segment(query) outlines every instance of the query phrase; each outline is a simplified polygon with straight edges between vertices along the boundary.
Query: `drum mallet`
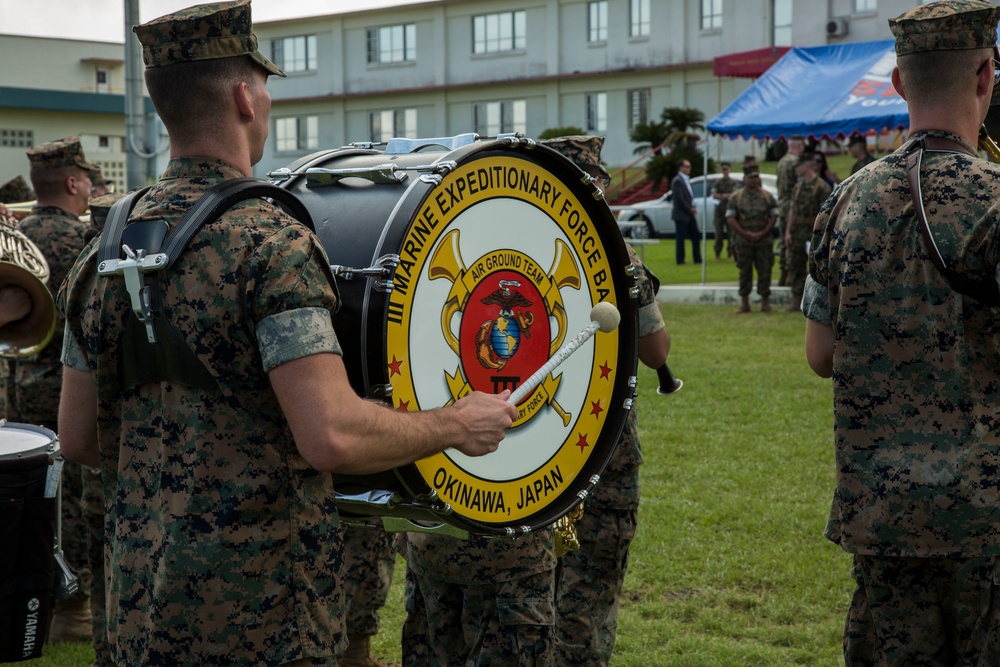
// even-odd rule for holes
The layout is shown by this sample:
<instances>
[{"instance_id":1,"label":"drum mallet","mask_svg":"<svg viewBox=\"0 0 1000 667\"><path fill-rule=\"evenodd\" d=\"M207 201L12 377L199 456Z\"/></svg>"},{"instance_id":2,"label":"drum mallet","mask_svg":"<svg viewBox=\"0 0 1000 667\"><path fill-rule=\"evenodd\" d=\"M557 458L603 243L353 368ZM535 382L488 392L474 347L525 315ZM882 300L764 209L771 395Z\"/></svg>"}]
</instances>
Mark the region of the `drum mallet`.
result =
<instances>
[{"instance_id":1,"label":"drum mallet","mask_svg":"<svg viewBox=\"0 0 1000 667\"><path fill-rule=\"evenodd\" d=\"M591 322L571 340L562 347L540 368L534 373L509 396L508 402L515 405L524 398L540 384L542 380L571 355L585 342L599 330L606 333L612 331L619 326L621 315L615 306L606 302L601 302L594 306L590 313Z\"/></svg>"}]
</instances>

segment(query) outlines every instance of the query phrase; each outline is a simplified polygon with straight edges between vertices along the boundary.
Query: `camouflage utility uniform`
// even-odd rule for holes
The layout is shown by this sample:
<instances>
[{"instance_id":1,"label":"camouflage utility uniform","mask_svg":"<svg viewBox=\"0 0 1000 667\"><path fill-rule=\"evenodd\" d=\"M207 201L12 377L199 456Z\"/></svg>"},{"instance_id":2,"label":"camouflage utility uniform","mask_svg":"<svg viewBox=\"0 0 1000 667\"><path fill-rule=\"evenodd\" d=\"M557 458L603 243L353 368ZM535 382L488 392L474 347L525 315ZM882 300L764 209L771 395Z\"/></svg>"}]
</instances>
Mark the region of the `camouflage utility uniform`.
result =
<instances>
[{"instance_id":1,"label":"camouflage utility uniform","mask_svg":"<svg viewBox=\"0 0 1000 667\"><path fill-rule=\"evenodd\" d=\"M796 167L801 157L791 152L786 152L779 160L776 166L777 210L777 221L776 225L780 231L779 240L779 269L784 276L788 269L788 261L787 254L783 239L786 227L788 211L791 203L794 188L797 181Z\"/></svg>"},{"instance_id":2,"label":"camouflage utility uniform","mask_svg":"<svg viewBox=\"0 0 1000 667\"><path fill-rule=\"evenodd\" d=\"M1000 581L1000 491L996 472L1000 462L1000 309L956 292L931 262L915 213L904 156L897 151L841 182L816 219L803 311L807 317L834 330L833 378L837 484L825 536L855 556L853 573L858 584L845 629L845 655L848 665L889 664L1000 665L1000 602L995 582ZM920 177L923 199L937 244L949 265L966 278L988 285L994 282L1000 263L1000 244L991 241L1000 233L1000 218L995 205L1000 197L1000 167L982 160L955 134L922 130L911 137L938 136L959 142L967 152L925 152Z\"/></svg>"},{"instance_id":3,"label":"camouflage utility uniform","mask_svg":"<svg viewBox=\"0 0 1000 667\"><path fill-rule=\"evenodd\" d=\"M343 581L347 603L346 630L351 638L371 637L377 634L380 628L379 610L384 606L390 590L396 557L394 546L395 535L376 527L345 525L343 529L344 553Z\"/></svg>"},{"instance_id":4,"label":"camouflage utility uniform","mask_svg":"<svg viewBox=\"0 0 1000 667\"><path fill-rule=\"evenodd\" d=\"M466 541L450 537L415 533L408 534L406 597L407 618L403 630L403 660L405 666L470 667L539 667L553 665L554 587L555 556L552 531L543 529L515 539L474 537Z\"/></svg>"},{"instance_id":5,"label":"camouflage utility uniform","mask_svg":"<svg viewBox=\"0 0 1000 667\"><path fill-rule=\"evenodd\" d=\"M806 245L811 239L814 221L823 203L831 193L831 188L822 178L816 177L812 182L800 181L795 186L789 211L794 213L794 221L790 229L792 240L791 245L786 250L788 261L788 283L792 293L793 304L797 307L800 302L807 273L807 256Z\"/></svg>"},{"instance_id":6,"label":"camouflage utility uniform","mask_svg":"<svg viewBox=\"0 0 1000 667\"><path fill-rule=\"evenodd\" d=\"M720 200L715 204L713 221L715 233L714 244L714 252L716 256L720 257L725 242L729 240L729 254L732 254L732 244L731 233L728 227L726 219L727 200ZM715 181L712 190L712 194L730 194L739 189L741 183L730 177L724 176Z\"/></svg>"},{"instance_id":7,"label":"camouflage utility uniform","mask_svg":"<svg viewBox=\"0 0 1000 667\"><path fill-rule=\"evenodd\" d=\"M621 438L598 484L586 500L583 515L576 525L580 548L569 551L559 559L556 572L557 623L556 628L556 665L601 666L608 664L615 644L620 595L628 562L629 548L636 531L640 494L639 466L643 463L639 442L637 416L634 408L629 411ZM637 267L636 278L639 312L639 337L649 336L665 328L656 298L652 275L629 246L631 263Z\"/></svg>"},{"instance_id":8,"label":"camouflage utility uniform","mask_svg":"<svg viewBox=\"0 0 1000 667\"><path fill-rule=\"evenodd\" d=\"M753 242L733 232L733 245L739 272L739 293L740 297L749 296L752 290L753 269L756 268L758 279L757 293L761 298L770 296L771 274L774 262L773 247L773 240L769 235L758 241ZM764 230L777 211L775 201L772 195L762 188L755 191L743 188L731 196L727 210L727 217L734 217L747 232L758 232Z\"/></svg>"},{"instance_id":9,"label":"camouflage utility uniform","mask_svg":"<svg viewBox=\"0 0 1000 667\"><path fill-rule=\"evenodd\" d=\"M277 365L312 354L341 352L329 316L335 304L329 261L318 239L275 207L259 199L235 205L217 221L204 226L170 270L158 275L166 317L215 380L216 386L204 390L169 381L122 387L117 370L126 320L133 316L124 279L97 277L94 241L73 269L59 297L68 322L63 363L95 377L98 395L98 439L107 514L105 525L108 641L117 664L273 664L311 658L324 665L343 648L342 546L331 475L314 470L300 455L266 374ZM238 169L216 159L173 158L159 182L137 203L132 219L166 221L173 227L208 187L242 175Z\"/></svg>"}]
</instances>

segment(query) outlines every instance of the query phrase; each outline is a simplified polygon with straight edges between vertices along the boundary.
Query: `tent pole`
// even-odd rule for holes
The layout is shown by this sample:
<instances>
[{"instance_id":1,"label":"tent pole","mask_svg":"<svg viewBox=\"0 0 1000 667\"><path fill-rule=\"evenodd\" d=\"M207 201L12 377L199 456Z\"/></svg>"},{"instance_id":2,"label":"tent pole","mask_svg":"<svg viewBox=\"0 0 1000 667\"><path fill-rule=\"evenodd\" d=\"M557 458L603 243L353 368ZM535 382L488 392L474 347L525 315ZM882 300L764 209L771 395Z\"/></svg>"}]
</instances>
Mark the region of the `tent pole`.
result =
<instances>
[{"instance_id":1,"label":"tent pole","mask_svg":"<svg viewBox=\"0 0 1000 667\"><path fill-rule=\"evenodd\" d=\"M710 143L711 133L709 132L706 137L706 145L703 154L703 167L702 171L703 177L703 194L702 209L705 213L706 223L702 231L702 282L703 286L706 282L707 254L708 250L707 243L707 225L714 222L708 219L707 210L708 212L707 202L709 193L708 184L708 155L710 148Z\"/></svg>"}]
</instances>

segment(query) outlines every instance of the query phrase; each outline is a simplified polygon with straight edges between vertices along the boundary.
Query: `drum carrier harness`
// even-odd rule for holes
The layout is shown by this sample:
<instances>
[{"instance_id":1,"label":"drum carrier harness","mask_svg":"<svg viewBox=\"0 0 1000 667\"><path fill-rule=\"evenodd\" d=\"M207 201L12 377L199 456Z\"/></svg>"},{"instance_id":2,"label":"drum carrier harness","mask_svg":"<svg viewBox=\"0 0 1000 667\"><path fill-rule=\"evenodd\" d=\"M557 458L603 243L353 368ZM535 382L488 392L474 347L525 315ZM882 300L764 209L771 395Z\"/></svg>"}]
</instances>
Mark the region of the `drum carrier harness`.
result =
<instances>
[{"instance_id":1,"label":"drum carrier harness","mask_svg":"<svg viewBox=\"0 0 1000 667\"><path fill-rule=\"evenodd\" d=\"M165 219L128 221L136 201L151 188L146 187L129 194L114 204L110 210L98 247L98 276L123 276L129 294L132 310L120 339L118 375L122 391L145 383L167 381L204 389L216 388L217 380L191 349L180 332L165 315L158 275L173 266L201 227L216 220L236 203L255 198L267 198L282 206L287 213L315 231L311 215L296 195L270 183L253 178L246 177L226 181L211 188L193 205L171 232Z\"/></svg>"}]
</instances>

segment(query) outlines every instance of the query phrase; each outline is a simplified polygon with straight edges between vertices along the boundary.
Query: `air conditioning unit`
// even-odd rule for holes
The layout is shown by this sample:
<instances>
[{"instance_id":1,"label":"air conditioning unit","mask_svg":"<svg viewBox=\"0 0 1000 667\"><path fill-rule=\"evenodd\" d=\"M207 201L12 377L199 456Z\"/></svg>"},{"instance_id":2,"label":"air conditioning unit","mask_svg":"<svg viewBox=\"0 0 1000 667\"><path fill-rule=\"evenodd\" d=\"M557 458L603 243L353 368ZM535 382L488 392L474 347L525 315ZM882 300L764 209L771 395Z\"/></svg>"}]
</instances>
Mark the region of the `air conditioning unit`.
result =
<instances>
[{"instance_id":1,"label":"air conditioning unit","mask_svg":"<svg viewBox=\"0 0 1000 667\"><path fill-rule=\"evenodd\" d=\"M826 31L827 37L841 37L847 35L849 30L849 19L846 17L831 17L826 24Z\"/></svg>"}]
</instances>

